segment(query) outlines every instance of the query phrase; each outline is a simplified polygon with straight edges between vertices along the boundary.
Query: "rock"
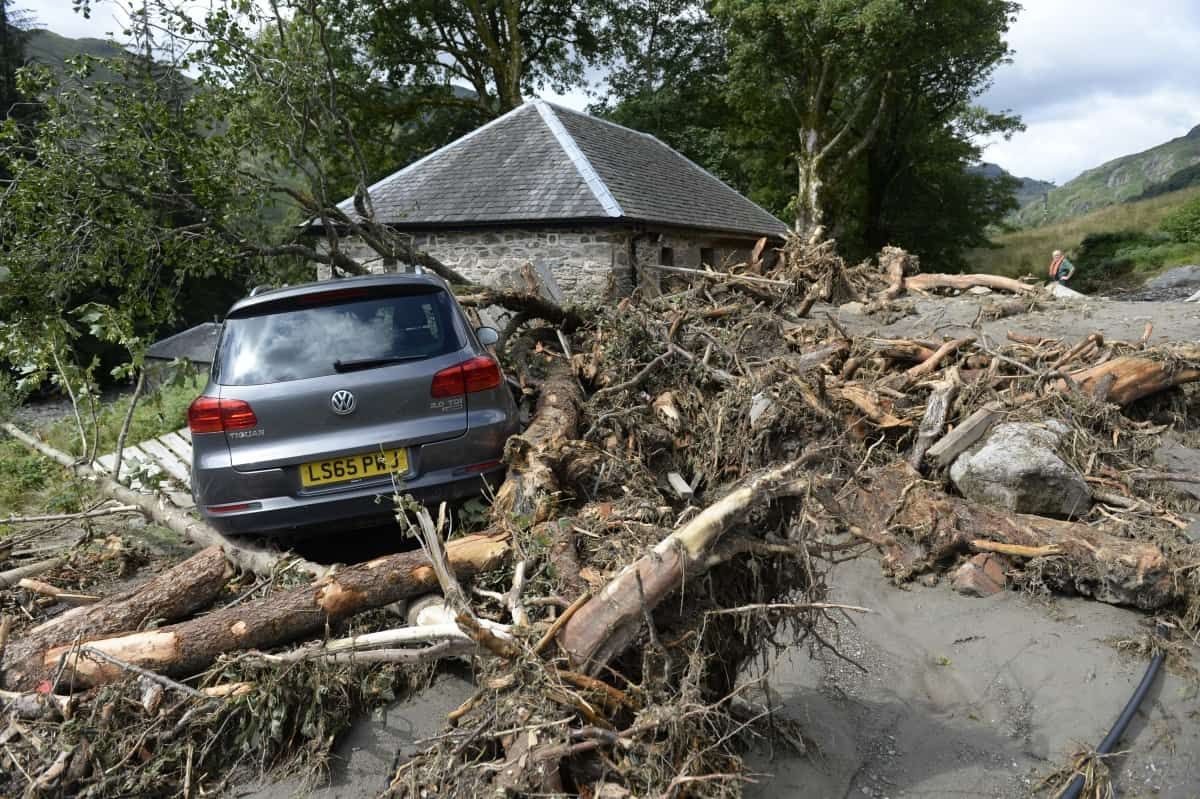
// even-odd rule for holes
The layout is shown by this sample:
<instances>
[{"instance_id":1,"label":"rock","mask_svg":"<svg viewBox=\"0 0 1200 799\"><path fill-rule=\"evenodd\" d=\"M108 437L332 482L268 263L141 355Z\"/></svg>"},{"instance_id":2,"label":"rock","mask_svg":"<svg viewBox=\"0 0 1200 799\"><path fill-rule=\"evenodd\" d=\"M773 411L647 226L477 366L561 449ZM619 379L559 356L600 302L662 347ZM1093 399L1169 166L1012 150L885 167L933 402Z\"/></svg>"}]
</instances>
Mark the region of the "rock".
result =
<instances>
[{"instance_id":1,"label":"rock","mask_svg":"<svg viewBox=\"0 0 1200 799\"><path fill-rule=\"evenodd\" d=\"M976 286L967 290L967 294L982 296L992 294L992 289L985 286Z\"/></svg>"},{"instance_id":2,"label":"rock","mask_svg":"<svg viewBox=\"0 0 1200 799\"><path fill-rule=\"evenodd\" d=\"M1160 445L1153 458L1157 464L1161 465L1164 471L1185 474L1195 474L1200 473L1200 451L1186 446L1173 436L1169 435L1163 437ZM1180 482L1171 482L1167 484L1180 492L1188 495L1193 499L1200 500L1200 484Z\"/></svg>"},{"instance_id":3,"label":"rock","mask_svg":"<svg viewBox=\"0 0 1200 799\"><path fill-rule=\"evenodd\" d=\"M1200 291L1198 291L1187 298L1182 301L1184 302L1191 303L1196 302L1200 302Z\"/></svg>"},{"instance_id":4,"label":"rock","mask_svg":"<svg viewBox=\"0 0 1200 799\"><path fill-rule=\"evenodd\" d=\"M866 312L866 305L861 302L853 301L842 304L838 307L839 313L861 315Z\"/></svg>"},{"instance_id":5,"label":"rock","mask_svg":"<svg viewBox=\"0 0 1200 799\"><path fill-rule=\"evenodd\" d=\"M1001 556L991 553L982 553L973 557L962 565L955 573L953 580L953 586L956 591L965 595L980 597L991 596L1004 590L1006 582L1007 561Z\"/></svg>"},{"instance_id":6,"label":"rock","mask_svg":"<svg viewBox=\"0 0 1200 799\"><path fill-rule=\"evenodd\" d=\"M936 586L939 582L939 574L931 572L922 576L920 579L921 584L931 588Z\"/></svg>"},{"instance_id":7,"label":"rock","mask_svg":"<svg viewBox=\"0 0 1200 799\"><path fill-rule=\"evenodd\" d=\"M1063 284L1056 281L1046 284L1047 291L1053 296L1060 299L1076 301L1090 299L1088 296L1069 288Z\"/></svg>"},{"instance_id":8,"label":"rock","mask_svg":"<svg viewBox=\"0 0 1200 799\"><path fill-rule=\"evenodd\" d=\"M1146 281L1144 285L1146 289L1166 289L1183 288L1191 286L1200 286L1200 265L1187 265L1174 268Z\"/></svg>"},{"instance_id":9,"label":"rock","mask_svg":"<svg viewBox=\"0 0 1200 799\"><path fill-rule=\"evenodd\" d=\"M1057 455L1055 448L1067 428L1062 423L1052 420L1043 424L1027 423L1009 423L996 426L985 439L957 458L951 466L950 476L960 493L968 499L991 503L1015 512L1064 517L1080 516L1091 507L1091 493L1084 478Z\"/></svg>"}]
</instances>

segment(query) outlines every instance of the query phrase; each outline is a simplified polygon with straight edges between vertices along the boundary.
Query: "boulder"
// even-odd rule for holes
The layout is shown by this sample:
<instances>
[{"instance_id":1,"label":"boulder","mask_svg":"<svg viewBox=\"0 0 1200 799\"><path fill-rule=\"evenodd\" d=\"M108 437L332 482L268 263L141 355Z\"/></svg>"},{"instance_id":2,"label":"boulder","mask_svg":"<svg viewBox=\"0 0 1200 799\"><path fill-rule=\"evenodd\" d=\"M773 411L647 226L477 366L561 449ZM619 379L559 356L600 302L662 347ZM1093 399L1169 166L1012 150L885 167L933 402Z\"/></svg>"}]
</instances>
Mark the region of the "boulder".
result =
<instances>
[{"instance_id":1,"label":"boulder","mask_svg":"<svg viewBox=\"0 0 1200 799\"><path fill-rule=\"evenodd\" d=\"M1200 265L1188 265L1170 269L1146 281L1144 285L1148 289L1168 289L1185 288L1193 286L1200 286Z\"/></svg>"},{"instance_id":2,"label":"boulder","mask_svg":"<svg viewBox=\"0 0 1200 799\"><path fill-rule=\"evenodd\" d=\"M1060 299L1075 301L1091 299L1088 296L1074 290L1059 282L1055 281L1046 285L1046 290L1054 297Z\"/></svg>"},{"instance_id":3,"label":"boulder","mask_svg":"<svg viewBox=\"0 0 1200 799\"><path fill-rule=\"evenodd\" d=\"M996 426L985 439L957 458L951 466L950 477L961 494L968 499L989 503L1016 512L1061 517L1075 517L1087 512L1091 504L1091 493L1084 478L1057 455L1056 448L1067 427L1054 420L1043 423L1007 423Z\"/></svg>"}]
</instances>

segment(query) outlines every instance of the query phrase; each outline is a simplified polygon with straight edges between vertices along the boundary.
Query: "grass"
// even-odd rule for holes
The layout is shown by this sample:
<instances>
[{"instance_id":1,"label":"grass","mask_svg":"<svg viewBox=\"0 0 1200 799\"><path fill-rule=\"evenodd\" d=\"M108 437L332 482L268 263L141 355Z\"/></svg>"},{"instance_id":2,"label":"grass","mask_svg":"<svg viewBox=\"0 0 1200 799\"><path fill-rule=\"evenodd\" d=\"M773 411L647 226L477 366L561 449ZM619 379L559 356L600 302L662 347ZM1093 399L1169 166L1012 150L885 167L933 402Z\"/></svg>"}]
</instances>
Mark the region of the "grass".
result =
<instances>
[{"instance_id":1,"label":"grass","mask_svg":"<svg viewBox=\"0 0 1200 799\"><path fill-rule=\"evenodd\" d=\"M1200 186L1186 189L1137 202L1111 206L1068 220L1040 227L1024 229L998 235L992 240L996 247L973 250L967 256L974 271L1017 277L1027 274L1044 275L1053 250L1062 249L1075 257L1074 251L1088 235L1126 231L1149 233L1158 231L1164 219L1183 203L1200 196ZM1134 267L1129 278L1144 278L1167 267L1200 262L1200 244L1185 244L1163 241L1149 246L1142 244L1121 255L1130 259ZM1076 265L1083 274L1089 265L1075 258Z\"/></svg>"},{"instance_id":2,"label":"grass","mask_svg":"<svg viewBox=\"0 0 1200 799\"><path fill-rule=\"evenodd\" d=\"M166 384L144 395L137 405L126 439L127 446L185 427L187 407L200 393L205 383L204 376L193 375L177 383ZM114 451L118 435L128 409L128 395L102 406L98 414L99 442L95 452L102 454ZM83 454L74 418L66 418L52 425L45 433L45 438L52 446L75 455ZM91 436L92 430L86 409L81 409L87 434Z\"/></svg>"}]
</instances>

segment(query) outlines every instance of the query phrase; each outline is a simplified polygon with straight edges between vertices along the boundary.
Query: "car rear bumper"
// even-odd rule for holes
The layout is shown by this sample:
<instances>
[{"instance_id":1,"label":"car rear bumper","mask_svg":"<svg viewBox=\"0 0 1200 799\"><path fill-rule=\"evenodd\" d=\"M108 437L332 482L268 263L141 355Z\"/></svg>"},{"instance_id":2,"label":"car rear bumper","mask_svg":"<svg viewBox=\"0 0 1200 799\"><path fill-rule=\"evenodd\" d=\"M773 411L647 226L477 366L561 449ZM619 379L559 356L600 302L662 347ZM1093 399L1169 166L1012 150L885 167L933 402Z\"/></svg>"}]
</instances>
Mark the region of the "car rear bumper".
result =
<instances>
[{"instance_id":1,"label":"car rear bumper","mask_svg":"<svg viewBox=\"0 0 1200 799\"><path fill-rule=\"evenodd\" d=\"M393 486L386 482L376 482L356 489L321 495L271 497L248 502L249 507L231 512L211 513L203 505L199 508L206 521L218 530L227 533L285 534L289 531L331 525L330 533L338 525L353 527L372 521L385 522L394 516ZM483 472L463 475L460 470L450 469L426 475L400 488L403 494L410 494L419 502L427 504L471 498L482 495L486 483L495 489L504 477L504 466Z\"/></svg>"}]
</instances>

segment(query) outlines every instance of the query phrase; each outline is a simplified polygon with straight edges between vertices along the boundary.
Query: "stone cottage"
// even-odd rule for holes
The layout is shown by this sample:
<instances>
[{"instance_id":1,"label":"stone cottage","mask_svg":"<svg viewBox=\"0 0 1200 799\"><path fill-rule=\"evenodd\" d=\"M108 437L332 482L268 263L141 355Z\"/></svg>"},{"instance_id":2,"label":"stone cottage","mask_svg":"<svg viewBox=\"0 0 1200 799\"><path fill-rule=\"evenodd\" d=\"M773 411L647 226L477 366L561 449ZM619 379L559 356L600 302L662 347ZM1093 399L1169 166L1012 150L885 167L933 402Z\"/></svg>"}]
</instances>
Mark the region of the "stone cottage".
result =
<instances>
[{"instance_id":1,"label":"stone cottage","mask_svg":"<svg viewBox=\"0 0 1200 799\"><path fill-rule=\"evenodd\" d=\"M642 281L657 281L661 270L646 270L648 264L695 268L745 260L758 238L780 241L788 231L787 225L652 136L536 99L523 105L376 183L369 188L378 221L412 236L414 245L473 280L497 286L527 262L552 274L564 294L578 302L629 292ZM365 244L345 241L348 254L382 272L382 262ZM340 207L353 214L353 201L345 200ZM329 277L328 267L320 267L319 277Z\"/></svg>"}]
</instances>

